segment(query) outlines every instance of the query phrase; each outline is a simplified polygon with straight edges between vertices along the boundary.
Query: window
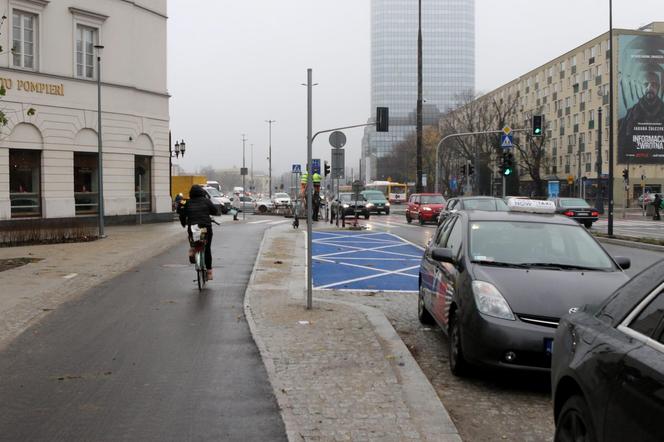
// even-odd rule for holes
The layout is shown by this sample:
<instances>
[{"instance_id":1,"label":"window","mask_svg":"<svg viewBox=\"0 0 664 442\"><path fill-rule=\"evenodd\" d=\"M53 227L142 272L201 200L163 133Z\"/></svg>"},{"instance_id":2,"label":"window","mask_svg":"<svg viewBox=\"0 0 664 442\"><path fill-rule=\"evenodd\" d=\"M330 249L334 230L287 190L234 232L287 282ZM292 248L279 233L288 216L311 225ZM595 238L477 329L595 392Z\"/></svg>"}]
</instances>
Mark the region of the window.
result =
<instances>
[{"instance_id":1,"label":"window","mask_svg":"<svg viewBox=\"0 0 664 442\"><path fill-rule=\"evenodd\" d=\"M76 76L83 78L92 79L96 78L96 75L94 63L94 47L97 43L97 29L87 26L79 25L77 26L76 45Z\"/></svg>"},{"instance_id":2,"label":"window","mask_svg":"<svg viewBox=\"0 0 664 442\"><path fill-rule=\"evenodd\" d=\"M10 193L11 217L39 217L41 214L41 176L40 172L41 166L41 151L36 150L16 149L9 149L10 179Z\"/></svg>"},{"instance_id":3,"label":"window","mask_svg":"<svg viewBox=\"0 0 664 442\"><path fill-rule=\"evenodd\" d=\"M639 314L630 324L628 327L650 338L664 315L664 297L663 292L660 292Z\"/></svg>"},{"instance_id":4,"label":"window","mask_svg":"<svg viewBox=\"0 0 664 442\"><path fill-rule=\"evenodd\" d=\"M452 249L453 256L457 257L461 249L462 243L462 232L463 234L462 226L462 222L459 218L452 228L447 238L446 242L445 247Z\"/></svg>"},{"instance_id":5,"label":"window","mask_svg":"<svg viewBox=\"0 0 664 442\"><path fill-rule=\"evenodd\" d=\"M98 162L96 153L84 153L74 152L74 185L75 213L78 215L98 213Z\"/></svg>"},{"instance_id":6,"label":"window","mask_svg":"<svg viewBox=\"0 0 664 442\"><path fill-rule=\"evenodd\" d=\"M135 158L135 187L136 209L137 212L152 212L151 202L151 157L147 156L141 156L137 155Z\"/></svg>"},{"instance_id":7,"label":"window","mask_svg":"<svg viewBox=\"0 0 664 442\"><path fill-rule=\"evenodd\" d=\"M35 45L37 33L36 29L37 21L37 15L17 10L14 10L12 16L12 38L13 66L28 69L35 69L35 55L36 49Z\"/></svg>"}]
</instances>

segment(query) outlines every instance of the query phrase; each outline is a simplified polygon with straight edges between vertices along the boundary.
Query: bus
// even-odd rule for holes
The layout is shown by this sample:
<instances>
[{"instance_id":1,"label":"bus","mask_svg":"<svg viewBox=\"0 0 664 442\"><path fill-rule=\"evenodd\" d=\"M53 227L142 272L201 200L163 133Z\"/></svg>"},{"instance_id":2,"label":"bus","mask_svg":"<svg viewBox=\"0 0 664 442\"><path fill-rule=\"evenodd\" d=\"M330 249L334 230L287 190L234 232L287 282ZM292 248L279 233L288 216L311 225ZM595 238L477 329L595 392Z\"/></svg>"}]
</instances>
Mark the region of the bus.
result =
<instances>
[{"instance_id":1,"label":"bus","mask_svg":"<svg viewBox=\"0 0 664 442\"><path fill-rule=\"evenodd\" d=\"M407 185L399 183L386 181L374 181L365 185L365 190L377 190L382 192L391 204L407 203Z\"/></svg>"}]
</instances>

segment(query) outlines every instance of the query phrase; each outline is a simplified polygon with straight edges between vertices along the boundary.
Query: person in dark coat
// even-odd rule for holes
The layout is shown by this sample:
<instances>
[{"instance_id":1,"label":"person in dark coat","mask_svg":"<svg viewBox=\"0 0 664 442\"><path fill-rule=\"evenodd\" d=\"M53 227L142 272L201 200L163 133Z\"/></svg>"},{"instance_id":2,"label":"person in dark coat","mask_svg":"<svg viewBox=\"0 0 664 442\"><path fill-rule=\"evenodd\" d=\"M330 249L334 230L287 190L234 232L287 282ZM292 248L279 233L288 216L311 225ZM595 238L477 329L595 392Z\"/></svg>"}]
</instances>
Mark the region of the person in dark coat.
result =
<instances>
[{"instance_id":1,"label":"person in dark coat","mask_svg":"<svg viewBox=\"0 0 664 442\"><path fill-rule=\"evenodd\" d=\"M661 220L660 214L660 210L662 202L662 195L658 192L655 196L653 203L654 207L654 213L653 220Z\"/></svg>"},{"instance_id":2,"label":"person in dark coat","mask_svg":"<svg viewBox=\"0 0 664 442\"><path fill-rule=\"evenodd\" d=\"M205 263L207 270L209 280L212 280L212 262L211 245L213 236L211 215L218 215L217 210L205 191L200 185L193 185L190 190L189 195L189 199L178 211L180 221L182 226L189 228L189 226L194 225L207 228L207 242L205 248ZM190 249L190 258L193 258L193 249Z\"/></svg>"}]
</instances>

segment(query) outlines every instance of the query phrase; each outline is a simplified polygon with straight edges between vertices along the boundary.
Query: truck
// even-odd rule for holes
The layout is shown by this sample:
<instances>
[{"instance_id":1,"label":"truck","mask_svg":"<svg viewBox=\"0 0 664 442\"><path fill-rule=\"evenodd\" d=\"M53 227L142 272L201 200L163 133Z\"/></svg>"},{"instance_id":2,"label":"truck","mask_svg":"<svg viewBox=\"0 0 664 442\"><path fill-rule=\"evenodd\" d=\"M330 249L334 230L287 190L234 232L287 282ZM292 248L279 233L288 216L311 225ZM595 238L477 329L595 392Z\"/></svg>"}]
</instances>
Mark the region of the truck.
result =
<instances>
[{"instance_id":1,"label":"truck","mask_svg":"<svg viewBox=\"0 0 664 442\"><path fill-rule=\"evenodd\" d=\"M207 186L207 176L189 175L181 175L179 176L171 176L171 197L173 201L179 193L182 193L185 199L188 199L189 191L192 185L197 184L203 186Z\"/></svg>"}]
</instances>

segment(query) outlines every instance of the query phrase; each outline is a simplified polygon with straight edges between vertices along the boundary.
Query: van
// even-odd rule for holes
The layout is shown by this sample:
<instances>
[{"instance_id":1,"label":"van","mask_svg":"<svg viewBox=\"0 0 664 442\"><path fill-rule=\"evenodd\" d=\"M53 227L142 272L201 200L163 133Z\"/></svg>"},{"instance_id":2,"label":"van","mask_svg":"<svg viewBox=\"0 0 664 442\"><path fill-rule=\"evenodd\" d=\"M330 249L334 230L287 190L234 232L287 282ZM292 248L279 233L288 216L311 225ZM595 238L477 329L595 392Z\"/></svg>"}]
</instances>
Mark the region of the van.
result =
<instances>
[{"instance_id":1,"label":"van","mask_svg":"<svg viewBox=\"0 0 664 442\"><path fill-rule=\"evenodd\" d=\"M219 191L221 191L221 186L219 182L217 181L207 181L207 185L208 187L212 187L218 190Z\"/></svg>"}]
</instances>

